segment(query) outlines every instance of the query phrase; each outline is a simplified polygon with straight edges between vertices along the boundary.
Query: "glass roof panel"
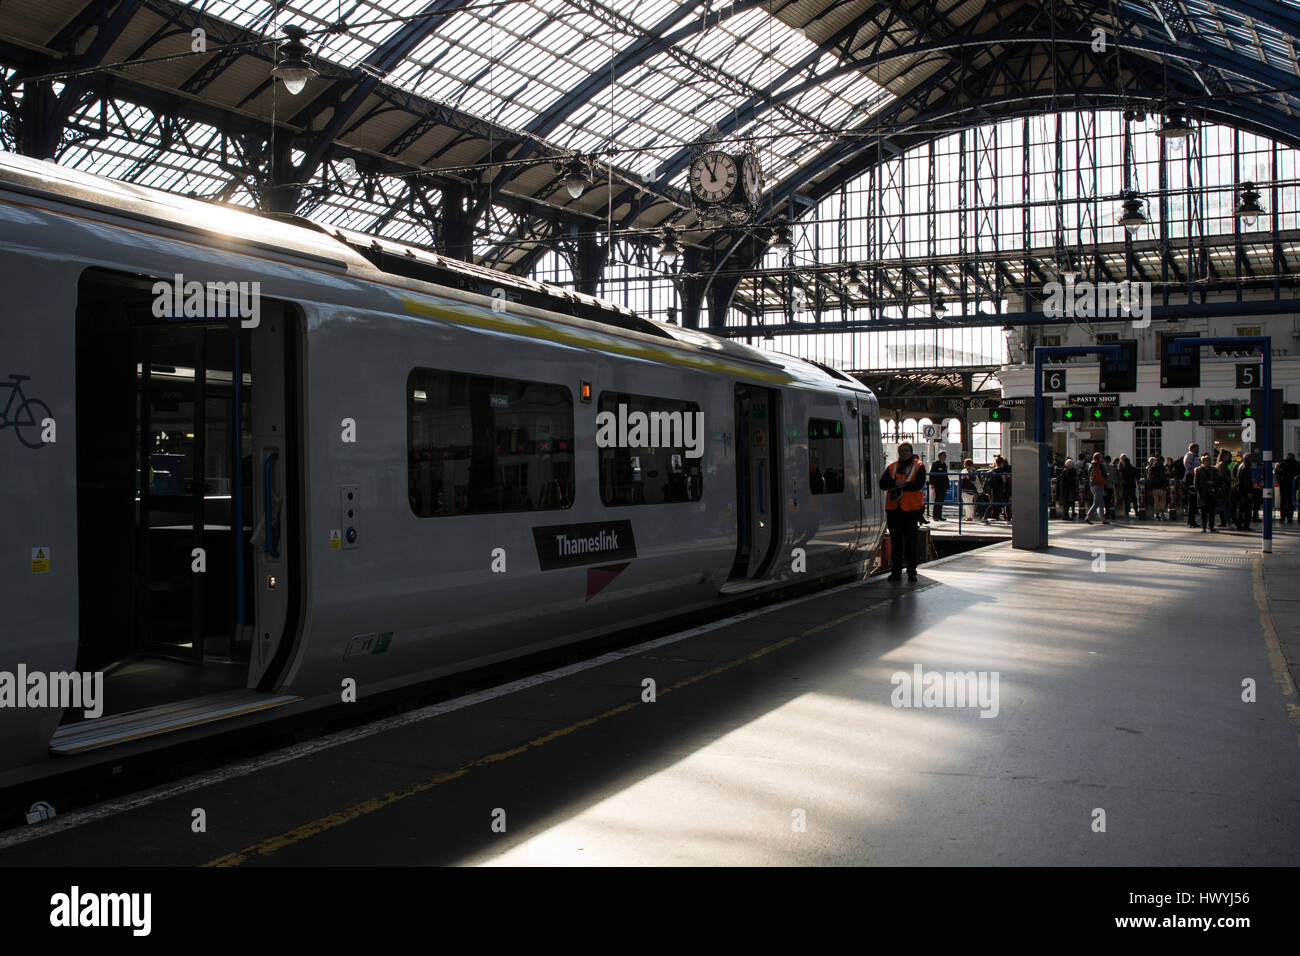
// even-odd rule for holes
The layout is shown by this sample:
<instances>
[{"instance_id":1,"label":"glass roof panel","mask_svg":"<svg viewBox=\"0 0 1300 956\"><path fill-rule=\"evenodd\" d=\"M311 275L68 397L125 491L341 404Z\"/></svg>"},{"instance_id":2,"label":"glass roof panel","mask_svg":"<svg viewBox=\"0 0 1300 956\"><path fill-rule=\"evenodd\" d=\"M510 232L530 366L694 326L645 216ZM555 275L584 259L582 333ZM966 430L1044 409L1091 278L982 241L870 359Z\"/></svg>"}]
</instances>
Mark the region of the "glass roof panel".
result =
<instances>
[{"instance_id":1,"label":"glass roof panel","mask_svg":"<svg viewBox=\"0 0 1300 956\"><path fill-rule=\"evenodd\" d=\"M616 151L609 158L628 170L650 176L668 158L716 124L734 135L742 130L771 151L782 172L794 169L793 157L808 154L815 139L823 148L837 130L862 121L892 97L864 75L852 71L819 81L840 62L787 24L758 7L727 17L705 30L696 29L706 5L683 6L674 0L470 0L429 22L429 32L386 76L387 83L507 127L520 128L536 123L593 73L601 73L624 51L667 20L670 29L688 31L675 47L629 69L563 116L549 139L559 148ZM313 32L310 41L321 56L347 69L370 57L426 7L426 0L287 0L272 23L272 5L260 0L201 0L205 11L267 36L291 21ZM772 89L784 92L783 101L756 118L751 114ZM348 25L338 33L325 32L341 19Z\"/></svg>"}]
</instances>

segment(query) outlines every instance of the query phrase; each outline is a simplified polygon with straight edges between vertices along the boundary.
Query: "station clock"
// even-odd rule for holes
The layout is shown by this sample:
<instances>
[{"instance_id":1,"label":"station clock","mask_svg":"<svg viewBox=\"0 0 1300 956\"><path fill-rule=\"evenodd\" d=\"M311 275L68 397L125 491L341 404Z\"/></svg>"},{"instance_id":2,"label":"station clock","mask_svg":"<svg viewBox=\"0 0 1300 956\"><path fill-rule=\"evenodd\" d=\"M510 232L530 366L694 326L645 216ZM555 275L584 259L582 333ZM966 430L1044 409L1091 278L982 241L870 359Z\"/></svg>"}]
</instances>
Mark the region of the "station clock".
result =
<instances>
[{"instance_id":1,"label":"station clock","mask_svg":"<svg viewBox=\"0 0 1300 956\"><path fill-rule=\"evenodd\" d=\"M689 173L689 182L692 193L698 201L709 204L720 204L733 196L740 179L740 166L735 158L719 150L710 150L697 157L692 163Z\"/></svg>"}]
</instances>

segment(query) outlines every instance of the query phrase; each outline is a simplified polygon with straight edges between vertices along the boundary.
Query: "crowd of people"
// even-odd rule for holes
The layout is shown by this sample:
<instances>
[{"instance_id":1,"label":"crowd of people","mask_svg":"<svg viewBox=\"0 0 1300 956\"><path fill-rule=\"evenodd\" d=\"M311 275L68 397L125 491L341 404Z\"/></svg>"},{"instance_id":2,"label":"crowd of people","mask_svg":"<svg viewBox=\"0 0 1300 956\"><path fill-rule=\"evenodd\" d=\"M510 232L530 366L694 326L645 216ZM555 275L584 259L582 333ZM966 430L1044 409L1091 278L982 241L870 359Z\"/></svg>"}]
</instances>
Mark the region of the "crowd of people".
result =
<instances>
[{"instance_id":1,"label":"crowd of people","mask_svg":"<svg viewBox=\"0 0 1300 956\"><path fill-rule=\"evenodd\" d=\"M965 509L964 520L973 521L978 519L987 524L996 519L1011 520L1011 506L1012 488L1010 464L1004 456L996 455L991 472L977 472L972 459L966 458L957 477L959 508ZM946 497L951 486L946 452L940 451L931 467L929 483L933 519L937 521L945 520L944 509Z\"/></svg>"},{"instance_id":2,"label":"crowd of people","mask_svg":"<svg viewBox=\"0 0 1300 956\"><path fill-rule=\"evenodd\" d=\"M1200 525L1206 534L1231 525L1237 530L1250 531L1252 523L1260 522L1264 477L1260 453L1234 454L1223 448L1214 460L1193 442L1184 457L1153 457L1135 464L1126 453L1115 457L1100 453L1072 458L1055 457L1052 475L1053 507L1063 519L1106 524L1117 518L1144 517L1168 521L1185 514L1188 527ZM1011 469L1005 457L997 455L991 471L976 471L972 458L965 459L957 478L957 496L964 521L1011 520ZM1300 475L1300 463L1293 452L1274 464L1273 475L1280 523L1293 525L1296 514L1296 480ZM944 521L944 506L951 483L945 452L940 452L931 468L929 478L932 519Z\"/></svg>"},{"instance_id":3,"label":"crowd of people","mask_svg":"<svg viewBox=\"0 0 1300 956\"><path fill-rule=\"evenodd\" d=\"M1251 531L1251 522L1258 522L1264 502L1265 471L1260 453L1233 454L1223 448L1214 460L1193 442L1181 458L1152 456L1139 467L1125 453L1114 458L1099 452L1075 459L1056 456L1052 470L1053 507L1064 519L1107 524L1118 518L1134 517L1173 521L1184 511L1188 528L1195 528L1198 518L1202 533L1215 533L1230 523L1239 531ZM917 527L927 522L926 495L928 489L934 521L944 521L944 506L951 483L945 452L939 452L929 471L908 442L898 444L898 457L883 470L878 485L885 493L885 511L891 546L890 582L900 582L905 569L909 583L917 580L918 547ZM982 520L986 525L999 516L1011 520L1012 472L1007 460L998 454L991 471L977 473L972 459L966 458L957 477L957 490L966 521ZM1296 514L1296 483L1300 468L1294 452L1275 463L1271 475L1283 525L1294 525Z\"/></svg>"},{"instance_id":4,"label":"crowd of people","mask_svg":"<svg viewBox=\"0 0 1300 956\"><path fill-rule=\"evenodd\" d=\"M1251 531L1251 522L1259 522L1264 499L1264 469L1259 452L1235 455L1223 448L1214 460L1193 442L1182 458L1151 456L1145 463L1134 464L1126 453L1115 458L1095 452L1090 459L1057 459L1052 473L1056 504L1064 519L1107 524L1118 517L1148 516L1156 520L1176 520L1180 512L1185 514L1188 528L1199 524L1203 533L1214 533L1230 524L1238 531ZM1300 476L1300 464L1292 452L1274 465L1272 476L1283 524L1294 524L1296 510L1295 479Z\"/></svg>"}]
</instances>

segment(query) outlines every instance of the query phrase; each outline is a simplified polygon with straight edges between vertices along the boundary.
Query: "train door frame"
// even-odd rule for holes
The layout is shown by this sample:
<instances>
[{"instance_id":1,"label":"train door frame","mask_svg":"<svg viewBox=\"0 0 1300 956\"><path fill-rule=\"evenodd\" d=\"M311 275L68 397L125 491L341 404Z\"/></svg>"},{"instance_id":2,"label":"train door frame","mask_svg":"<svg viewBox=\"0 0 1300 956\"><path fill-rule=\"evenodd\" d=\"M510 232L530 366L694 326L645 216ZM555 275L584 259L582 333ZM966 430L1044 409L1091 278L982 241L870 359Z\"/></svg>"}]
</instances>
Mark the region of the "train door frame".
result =
<instances>
[{"instance_id":1,"label":"train door frame","mask_svg":"<svg viewBox=\"0 0 1300 956\"><path fill-rule=\"evenodd\" d=\"M167 657L197 665L220 660L234 668L229 677L247 688L267 689L277 678L298 632L302 591L301 510L303 505L300 382L303 312L297 304L281 299L260 299L256 319L193 317L170 322L154 310L156 285L172 281L92 267L82 272L78 284L78 525L81 615L78 653L105 663L138 655ZM188 539L172 559L184 558L186 566L153 582L149 552L150 535L143 532L154 482L150 382L157 368L176 379L195 424L185 447L172 457L187 465L180 486L192 507L175 531ZM118 400L112 427L133 435L133 465L126 462L122 447L111 466L98 462L94 453L96 423L85 414L102 393L126 390L122 360L130 361L135 377L130 425L119 420L129 406ZM83 485L94 491L107 474L139 469L142 461L150 464L134 481L136 504L127 535L119 519L112 534L101 532L94 494L82 496ZM188 599L191 640L159 641L143 611L151 589L167 592L182 617ZM95 571L115 563L129 564L130 594L107 603ZM211 407L218 410L229 477L212 479L208 420ZM204 606L215 600L225 602L230 624L217 631L230 639L223 654L209 655L203 643L221 610ZM169 343L183 357L187 341L193 343L194 371L151 362L157 343ZM93 347L104 335L101 322L112 326L109 336L131 339L110 361L100 362ZM104 616L119 630L126 623L130 634L103 644ZM222 518L213 511L213 498L228 498ZM200 569L230 578L226 587ZM209 342L219 342L217 357L208 354ZM213 533L224 533L228 539L219 546ZM126 487L116 475L117 498ZM209 382L214 361L222 370ZM201 562L193 547L204 547Z\"/></svg>"},{"instance_id":2,"label":"train door frame","mask_svg":"<svg viewBox=\"0 0 1300 956\"><path fill-rule=\"evenodd\" d=\"M732 391L736 440L736 484L737 546L729 579L760 579L770 571L776 559L784 533L781 505L785 477L782 463L781 410L782 392L777 389L736 381ZM754 543L762 548L762 554L755 554ZM755 449L765 450L756 456ZM760 516L768 518L765 525Z\"/></svg>"},{"instance_id":3,"label":"train door frame","mask_svg":"<svg viewBox=\"0 0 1300 956\"><path fill-rule=\"evenodd\" d=\"M868 419L863 415L865 404L857 393L851 392L846 395L846 403L853 426L853 439L856 450L856 470L858 475L859 487L855 489L858 502L853 548L856 550L861 540L865 521L865 498L871 483L863 448L863 422Z\"/></svg>"}]
</instances>

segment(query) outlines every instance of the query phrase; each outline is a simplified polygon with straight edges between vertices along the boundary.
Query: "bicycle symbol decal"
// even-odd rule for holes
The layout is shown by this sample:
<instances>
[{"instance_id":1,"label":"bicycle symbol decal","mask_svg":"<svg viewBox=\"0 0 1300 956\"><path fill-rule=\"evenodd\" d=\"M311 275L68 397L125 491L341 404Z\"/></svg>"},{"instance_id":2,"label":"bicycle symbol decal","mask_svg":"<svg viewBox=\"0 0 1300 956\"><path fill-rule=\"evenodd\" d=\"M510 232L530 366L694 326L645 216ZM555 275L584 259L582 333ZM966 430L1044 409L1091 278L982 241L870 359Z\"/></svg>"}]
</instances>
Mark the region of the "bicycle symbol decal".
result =
<instances>
[{"instance_id":1,"label":"bicycle symbol decal","mask_svg":"<svg viewBox=\"0 0 1300 956\"><path fill-rule=\"evenodd\" d=\"M29 398L23 393L22 382L29 380L30 376L10 373L8 382L0 382L0 389L10 389L10 394L0 413L0 430L12 426L20 442L28 448L41 448L45 443L42 439L45 420L52 418L48 405L41 400Z\"/></svg>"}]
</instances>

